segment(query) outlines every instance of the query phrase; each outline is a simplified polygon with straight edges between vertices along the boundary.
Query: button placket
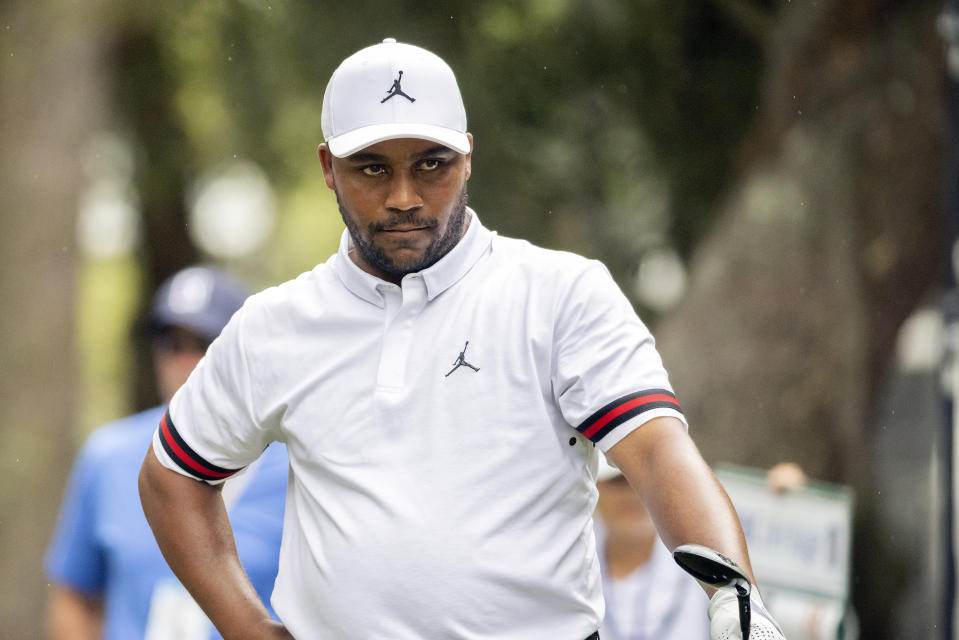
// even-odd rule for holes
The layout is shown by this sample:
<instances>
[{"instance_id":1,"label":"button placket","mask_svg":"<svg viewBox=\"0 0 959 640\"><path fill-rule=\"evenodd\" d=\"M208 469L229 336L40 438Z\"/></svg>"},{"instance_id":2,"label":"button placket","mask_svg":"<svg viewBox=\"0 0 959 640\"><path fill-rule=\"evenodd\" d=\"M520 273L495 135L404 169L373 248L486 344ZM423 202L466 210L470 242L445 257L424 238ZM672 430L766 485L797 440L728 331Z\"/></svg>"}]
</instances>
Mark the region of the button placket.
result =
<instances>
[{"instance_id":1,"label":"button placket","mask_svg":"<svg viewBox=\"0 0 959 640\"><path fill-rule=\"evenodd\" d=\"M406 365L412 340L414 335L414 322L426 303L426 288L423 279L418 276L409 276L403 280L403 287L391 288L383 292L386 302L386 314L382 349L377 377L377 390L396 391L404 388Z\"/></svg>"}]
</instances>

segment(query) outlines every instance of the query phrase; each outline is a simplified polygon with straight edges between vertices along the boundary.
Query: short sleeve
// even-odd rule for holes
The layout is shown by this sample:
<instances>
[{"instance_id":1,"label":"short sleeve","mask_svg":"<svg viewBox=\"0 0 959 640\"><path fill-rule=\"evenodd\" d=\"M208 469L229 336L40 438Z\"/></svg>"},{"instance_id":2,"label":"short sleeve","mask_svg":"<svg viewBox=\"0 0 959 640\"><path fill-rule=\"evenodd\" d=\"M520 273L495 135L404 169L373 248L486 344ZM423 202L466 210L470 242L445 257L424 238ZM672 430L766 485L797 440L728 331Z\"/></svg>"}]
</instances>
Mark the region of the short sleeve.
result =
<instances>
[{"instance_id":1,"label":"short sleeve","mask_svg":"<svg viewBox=\"0 0 959 640\"><path fill-rule=\"evenodd\" d=\"M244 330L248 308L244 306L231 320L221 334L212 344L185 384L175 394L154 436L153 451L165 466L184 475L213 484L221 482L242 469L258 457L274 438L272 433L257 416L248 365L244 348Z\"/></svg>"},{"instance_id":2,"label":"short sleeve","mask_svg":"<svg viewBox=\"0 0 959 640\"><path fill-rule=\"evenodd\" d=\"M106 574L106 562L104 550L97 540L96 525L96 484L97 472L100 467L96 454L96 449L88 439L75 461L67 487L52 540L45 557L45 571L52 581L89 594L100 594L105 590Z\"/></svg>"},{"instance_id":3,"label":"short sleeve","mask_svg":"<svg viewBox=\"0 0 959 640\"><path fill-rule=\"evenodd\" d=\"M671 416L685 421L652 336L603 265L590 260L557 303L552 380L555 395L565 419L580 433L605 452L635 428L656 417Z\"/></svg>"}]
</instances>

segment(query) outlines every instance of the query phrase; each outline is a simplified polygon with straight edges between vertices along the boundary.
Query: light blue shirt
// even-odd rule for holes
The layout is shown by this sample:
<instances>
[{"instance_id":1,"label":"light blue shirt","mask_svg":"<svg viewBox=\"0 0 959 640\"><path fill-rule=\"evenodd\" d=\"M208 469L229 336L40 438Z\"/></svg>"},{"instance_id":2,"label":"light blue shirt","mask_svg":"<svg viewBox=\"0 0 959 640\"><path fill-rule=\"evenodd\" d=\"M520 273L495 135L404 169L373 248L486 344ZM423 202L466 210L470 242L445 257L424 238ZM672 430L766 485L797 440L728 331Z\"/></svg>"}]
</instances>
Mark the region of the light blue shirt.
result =
<instances>
[{"instance_id":1,"label":"light blue shirt","mask_svg":"<svg viewBox=\"0 0 959 640\"><path fill-rule=\"evenodd\" d=\"M151 601L157 586L175 579L160 552L141 508L137 485L139 469L164 410L159 407L108 424L95 431L84 445L74 466L53 539L46 556L45 569L51 581L84 593L104 597L105 607L103 635L104 640L125 640L144 637ZM265 451L246 486L229 511L240 559L258 593L268 608L277 570L283 522L288 466L285 446L276 442ZM210 638L221 638L210 625Z\"/></svg>"}]
</instances>

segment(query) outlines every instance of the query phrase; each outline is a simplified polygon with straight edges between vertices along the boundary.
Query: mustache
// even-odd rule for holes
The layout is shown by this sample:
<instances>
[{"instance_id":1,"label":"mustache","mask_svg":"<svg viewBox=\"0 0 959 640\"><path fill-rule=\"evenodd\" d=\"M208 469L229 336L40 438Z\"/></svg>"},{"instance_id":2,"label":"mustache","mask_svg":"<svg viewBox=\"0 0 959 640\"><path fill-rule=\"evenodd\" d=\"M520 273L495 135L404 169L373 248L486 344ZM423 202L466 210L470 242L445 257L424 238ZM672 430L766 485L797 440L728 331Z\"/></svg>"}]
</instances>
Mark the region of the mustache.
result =
<instances>
[{"instance_id":1,"label":"mustache","mask_svg":"<svg viewBox=\"0 0 959 640\"><path fill-rule=\"evenodd\" d=\"M422 227L432 229L438 225L438 221L419 217L417 213L412 211L408 212L393 212L387 220L383 221L371 222L368 226L369 232L374 233L399 226L407 226Z\"/></svg>"}]
</instances>

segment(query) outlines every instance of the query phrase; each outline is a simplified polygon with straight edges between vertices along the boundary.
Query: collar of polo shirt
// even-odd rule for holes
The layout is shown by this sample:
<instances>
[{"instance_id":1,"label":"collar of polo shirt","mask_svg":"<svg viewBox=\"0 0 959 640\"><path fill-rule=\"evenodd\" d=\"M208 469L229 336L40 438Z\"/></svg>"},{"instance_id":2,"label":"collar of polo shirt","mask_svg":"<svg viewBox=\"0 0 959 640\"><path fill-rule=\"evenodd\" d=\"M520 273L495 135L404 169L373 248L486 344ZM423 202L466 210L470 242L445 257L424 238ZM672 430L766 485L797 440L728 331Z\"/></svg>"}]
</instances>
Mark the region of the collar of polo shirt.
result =
<instances>
[{"instance_id":1,"label":"collar of polo shirt","mask_svg":"<svg viewBox=\"0 0 959 640\"><path fill-rule=\"evenodd\" d=\"M423 278L427 293L427 300L431 300L450 287L465 275L488 249L495 234L482 225L472 209L466 208L470 219L467 230L461 239L446 255L428 268L405 277L417 275ZM379 307L386 305L379 288L396 286L372 275L359 268L348 256L350 241L349 231L344 230L340 242L338 252L332 264L334 271L346 287L357 296Z\"/></svg>"}]
</instances>

